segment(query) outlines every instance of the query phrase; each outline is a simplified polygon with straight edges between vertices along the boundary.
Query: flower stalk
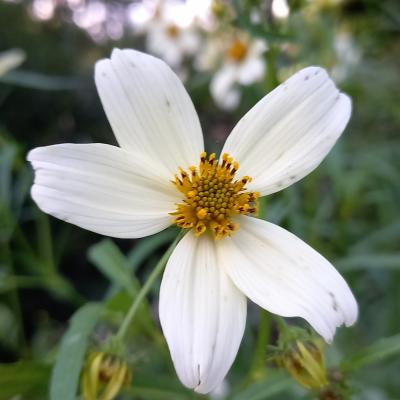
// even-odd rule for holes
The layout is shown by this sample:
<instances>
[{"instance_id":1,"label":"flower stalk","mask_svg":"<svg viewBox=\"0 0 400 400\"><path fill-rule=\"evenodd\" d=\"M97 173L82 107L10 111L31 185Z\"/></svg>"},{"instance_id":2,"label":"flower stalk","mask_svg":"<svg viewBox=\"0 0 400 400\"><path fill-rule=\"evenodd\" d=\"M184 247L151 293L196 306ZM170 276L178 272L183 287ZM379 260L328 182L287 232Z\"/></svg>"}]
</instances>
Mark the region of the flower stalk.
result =
<instances>
[{"instance_id":1,"label":"flower stalk","mask_svg":"<svg viewBox=\"0 0 400 400\"><path fill-rule=\"evenodd\" d=\"M183 230L180 232L172 243L159 261L156 266L139 292L136 298L132 304L121 325L114 338L115 342L122 342L125 338L125 337L135 315L144 299L157 279L164 269L169 258L172 252L184 234Z\"/></svg>"}]
</instances>

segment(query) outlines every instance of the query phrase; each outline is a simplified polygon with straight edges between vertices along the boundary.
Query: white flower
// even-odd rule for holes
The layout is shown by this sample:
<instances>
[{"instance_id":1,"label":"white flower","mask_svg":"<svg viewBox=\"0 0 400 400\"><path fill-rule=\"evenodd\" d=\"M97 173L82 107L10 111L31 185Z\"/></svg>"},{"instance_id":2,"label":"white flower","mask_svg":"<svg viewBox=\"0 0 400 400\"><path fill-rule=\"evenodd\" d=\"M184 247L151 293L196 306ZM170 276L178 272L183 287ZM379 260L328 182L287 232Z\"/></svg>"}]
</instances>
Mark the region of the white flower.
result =
<instances>
[{"instance_id":1,"label":"white flower","mask_svg":"<svg viewBox=\"0 0 400 400\"><path fill-rule=\"evenodd\" d=\"M338 81L343 82L349 75L349 74L355 70L361 59L361 50L356 44L353 38L350 33L344 32L340 32L335 39L334 46L336 54L336 62L331 72L333 77Z\"/></svg>"},{"instance_id":2,"label":"white flower","mask_svg":"<svg viewBox=\"0 0 400 400\"><path fill-rule=\"evenodd\" d=\"M219 164L213 155L205 157L202 132L195 109L181 82L165 63L151 56L132 50L114 50L110 59L101 60L96 64L95 79L102 103L121 148L105 144L63 144L37 148L29 153L28 158L35 170L35 180L32 190L32 197L43 211L94 232L119 238L139 238L161 231L174 221L190 228L174 250L167 264L161 286L159 311L162 326L178 376L184 385L201 393L208 393L222 382L236 355L244 332L246 317L246 296L267 310L285 317L303 317L328 341L332 341L337 326L354 324L357 317L357 304L345 281L328 261L297 237L276 225L250 216L257 206L257 197L274 193L296 182L316 168L328 153L345 128L351 113L351 101L346 95L339 92L324 70L315 66L303 69L262 99L240 120L225 143ZM238 165L232 157L240 162L241 178L236 179ZM192 166L189 174L183 170L177 175L179 166L185 168Z\"/></svg>"},{"instance_id":3,"label":"white flower","mask_svg":"<svg viewBox=\"0 0 400 400\"><path fill-rule=\"evenodd\" d=\"M19 49L12 49L2 52L0 52L0 76L4 75L11 70L16 68L23 63L26 57L25 53L23 50Z\"/></svg>"},{"instance_id":4,"label":"white flower","mask_svg":"<svg viewBox=\"0 0 400 400\"><path fill-rule=\"evenodd\" d=\"M210 85L210 92L217 105L223 109L231 110L237 107L240 101L241 93L240 89L238 85L248 86L260 80L264 77L266 64L263 55L267 48L266 43L260 39L254 39L245 33L241 32L226 37L210 40L208 46L204 50L203 58L198 58L198 64L201 69L209 69L215 61L217 57L223 57L221 65L212 78Z\"/></svg>"},{"instance_id":5,"label":"white flower","mask_svg":"<svg viewBox=\"0 0 400 400\"><path fill-rule=\"evenodd\" d=\"M209 394L209 398L213 400L218 400L225 399L228 395L230 392L230 386L226 379L225 379L217 385Z\"/></svg>"},{"instance_id":6,"label":"white flower","mask_svg":"<svg viewBox=\"0 0 400 400\"><path fill-rule=\"evenodd\" d=\"M183 2L176 0L161 0L150 3L153 12L152 17L138 21L133 17L132 23L138 28L140 32L146 33L146 47L148 51L160 57L175 69L179 67L186 56L191 56L198 50L200 43L200 37L193 23L195 17L188 6ZM143 14L142 9L149 13L150 4L140 3L132 10L132 17Z\"/></svg>"},{"instance_id":7,"label":"white flower","mask_svg":"<svg viewBox=\"0 0 400 400\"><path fill-rule=\"evenodd\" d=\"M287 0L273 0L272 3L271 9L273 16L279 19L285 19L289 16L290 12L290 9Z\"/></svg>"}]
</instances>

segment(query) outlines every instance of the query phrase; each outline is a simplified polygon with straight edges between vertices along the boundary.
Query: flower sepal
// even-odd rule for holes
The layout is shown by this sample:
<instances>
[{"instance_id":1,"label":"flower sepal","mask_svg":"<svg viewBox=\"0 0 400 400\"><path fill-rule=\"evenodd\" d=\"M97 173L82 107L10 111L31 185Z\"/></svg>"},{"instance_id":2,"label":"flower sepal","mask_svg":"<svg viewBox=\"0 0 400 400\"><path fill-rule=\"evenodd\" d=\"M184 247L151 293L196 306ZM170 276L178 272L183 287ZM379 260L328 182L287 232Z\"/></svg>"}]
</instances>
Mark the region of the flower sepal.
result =
<instances>
[{"instance_id":1,"label":"flower sepal","mask_svg":"<svg viewBox=\"0 0 400 400\"><path fill-rule=\"evenodd\" d=\"M301 328L287 326L281 319L279 324L280 334L278 341L277 346L271 346L271 353L268 358L276 363L279 368L285 368L294 379L303 386L308 389L320 389L328 386L328 381L324 350L325 345L322 339L307 331Z\"/></svg>"}]
</instances>

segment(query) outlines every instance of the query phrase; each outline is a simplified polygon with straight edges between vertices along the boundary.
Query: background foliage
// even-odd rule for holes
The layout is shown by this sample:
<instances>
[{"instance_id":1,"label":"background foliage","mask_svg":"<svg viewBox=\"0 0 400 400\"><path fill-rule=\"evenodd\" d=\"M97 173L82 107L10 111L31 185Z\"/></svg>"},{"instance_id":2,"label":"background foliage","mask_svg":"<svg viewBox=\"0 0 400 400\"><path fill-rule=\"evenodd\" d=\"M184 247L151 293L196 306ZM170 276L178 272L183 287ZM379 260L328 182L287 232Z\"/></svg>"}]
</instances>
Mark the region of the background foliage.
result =
<instances>
[{"instance_id":1,"label":"background foliage","mask_svg":"<svg viewBox=\"0 0 400 400\"><path fill-rule=\"evenodd\" d=\"M0 49L21 48L26 52L26 61L20 68L0 77L0 355L0 399L41 399L64 392L63 399L74 399L85 351L117 328L141 285L176 234L174 228L140 241L111 240L48 217L39 211L28 195L33 174L25 161L26 151L37 146L68 142L115 142L94 87L93 66L97 59L108 56L113 47L145 48L144 36L125 26L119 38L97 35L73 23L70 11L65 5L55 9L49 18L35 11L35 1L0 2ZM293 187L267 198L265 218L285 226L323 254L334 263L352 287L360 306L360 318L355 328L341 329L328 352L328 362L331 367L340 366L347 375L353 399L399 400L400 396L398 373L400 366L400 213L400 139L400 6L397 0L291 1L289 18L275 19L267 2L239 0L224 4L232 14L225 23L267 40L269 49L264 55L267 69L264 79L252 85L241 88L241 101L237 108L229 111L219 109L210 96L209 83L214 71L195 71L190 57L184 60L186 85L198 110L209 148L218 150L232 127L251 106L291 72L303 66L316 64L331 70L343 91L352 96L354 108L352 119L343 137L318 169ZM128 399L188 399L200 397L184 389L177 379L158 323L157 306L158 287L154 287L150 297L142 306L129 334L129 360L133 368L133 384L119 396ZM301 388L284 373L266 363L267 344L276 341L276 327L270 316L249 303L249 316L244 340L227 382L226 399L315 398L314 394ZM255 24L250 18L254 9L261 9L261 22ZM68 335L79 333L79 342L68 348ZM128 2L109 1L120 10L128 6ZM58 357L68 359L52 369Z\"/></svg>"}]
</instances>

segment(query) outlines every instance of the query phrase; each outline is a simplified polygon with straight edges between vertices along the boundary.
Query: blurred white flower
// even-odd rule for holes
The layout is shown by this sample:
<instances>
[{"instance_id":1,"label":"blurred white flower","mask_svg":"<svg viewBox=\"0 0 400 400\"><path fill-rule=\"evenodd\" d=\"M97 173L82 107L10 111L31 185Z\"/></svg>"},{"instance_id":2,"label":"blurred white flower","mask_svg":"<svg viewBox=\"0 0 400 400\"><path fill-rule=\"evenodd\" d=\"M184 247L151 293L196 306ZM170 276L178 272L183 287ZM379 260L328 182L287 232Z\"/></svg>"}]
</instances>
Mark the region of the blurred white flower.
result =
<instances>
[{"instance_id":1,"label":"blurred white flower","mask_svg":"<svg viewBox=\"0 0 400 400\"><path fill-rule=\"evenodd\" d=\"M186 0L186 6L189 11L188 11L192 18L194 23L198 26L208 31L215 29L217 21L213 12L212 9L213 0Z\"/></svg>"},{"instance_id":2,"label":"blurred white flower","mask_svg":"<svg viewBox=\"0 0 400 400\"><path fill-rule=\"evenodd\" d=\"M80 3L75 0L74 6L71 7L74 23L89 34L94 41L99 42L104 42L109 39L116 40L120 39L124 35L125 6L118 4L111 3L95 0L87 3L83 2Z\"/></svg>"},{"instance_id":3,"label":"blurred white flower","mask_svg":"<svg viewBox=\"0 0 400 400\"><path fill-rule=\"evenodd\" d=\"M209 395L210 399L214 400L218 400L225 399L229 393L230 391L230 386L226 379L224 379L216 388L211 391Z\"/></svg>"},{"instance_id":4,"label":"blurred white flower","mask_svg":"<svg viewBox=\"0 0 400 400\"><path fill-rule=\"evenodd\" d=\"M194 22L196 15L192 7L190 9L186 3L178 0L170 0L166 1L160 0L159 1L143 2L136 5L132 6L130 13L130 19L134 27L140 32L146 34L146 47L149 52L160 57L175 69L178 69L185 57L195 54L198 50L200 45L201 39Z\"/></svg>"},{"instance_id":5,"label":"blurred white flower","mask_svg":"<svg viewBox=\"0 0 400 400\"><path fill-rule=\"evenodd\" d=\"M340 92L324 70L318 67L309 67L301 70L262 99L241 119L226 140L219 161L214 153L207 157L200 122L190 98L178 78L166 64L157 58L132 50L115 49L110 58L96 63L95 79L101 100L120 147L100 143L84 144L61 144L33 149L27 156L35 171L35 180L31 191L32 197L44 212L94 232L118 238L138 238L156 233L173 224L186 228L186 232L171 254L162 279L159 304L160 320L178 376L184 385L201 393L208 393L220 385L236 357L246 323L246 297L272 313L287 317L303 317L327 341L332 341L337 327L355 323L358 312L357 303L346 282L328 261L299 238L277 225L251 216L257 211L257 199L279 191L302 179L319 165L341 135L351 115L351 99Z\"/></svg>"},{"instance_id":6,"label":"blurred white flower","mask_svg":"<svg viewBox=\"0 0 400 400\"><path fill-rule=\"evenodd\" d=\"M4 75L11 70L16 68L21 64L23 63L26 57L26 55L24 51L20 49L12 49L2 52L0 52L0 76Z\"/></svg>"},{"instance_id":7,"label":"blurred white flower","mask_svg":"<svg viewBox=\"0 0 400 400\"><path fill-rule=\"evenodd\" d=\"M54 15L55 10L58 3L54 0L34 0L32 4L31 5L31 14L33 18L41 20L50 20Z\"/></svg>"},{"instance_id":8,"label":"blurred white flower","mask_svg":"<svg viewBox=\"0 0 400 400\"><path fill-rule=\"evenodd\" d=\"M80 27L87 30L94 26L103 24L107 17L107 8L105 3L98 1L93 1L85 5L85 4L75 10L73 16L74 22Z\"/></svg>"},{"instance_id":9,"label":"blurred white flower","mask_svg":"<svg viewBox=\"0 0 400 400\"><path fill-rule=\"evenodd\" d=\"M332 69L332 75L336 80L340 81L344 81L359 63L361 59L361 50L354 41L353 37L349 33L345 32L340 32L335 39L334 46L336 54L336 63Z\"/></svg>"},{"instance_id":10,"label":"blurred white flower","mask_svg":"<svg viewBox=\"0 0 400 400\"><path fill-rule=\"evenodd\" d=\"M135 30L137 32L141 33L145 33L147 24L151 21L155 14L157 6L157 1L155 0L151 1L150 0L146 1L134 2L128 6L127 11L127 18Z\"/></svg>"},{"instance_id":11,"label":"blurred white flower","mask_svg":"<svg viewBox=\"0 0 400 400\"><path fill-rule=\"evenodd\" d=\"M287 0L273 0L271 8L273 16L279 19L285 19L289 16L290 10Z\"/></svg>"},{"instance_id":12,"label":"blurred white flower","mask_svg":"<svg viewBox=\"0 0 400 400\"><path fill-rule=\"evenodd\" d=\"M236 108L240 101L241 93L239 85L248 86L262 79L265 74L266 64L263 55L267 48L266 42L258 38L254 39L244 32L236 32L233 34L218 36L209 40L203 52L196 61L196 66L201 70L210 70L218 66L210 84L210 91L213 98L218 106L224 109L230 110Z\"/></svg>"}]
</instances>

